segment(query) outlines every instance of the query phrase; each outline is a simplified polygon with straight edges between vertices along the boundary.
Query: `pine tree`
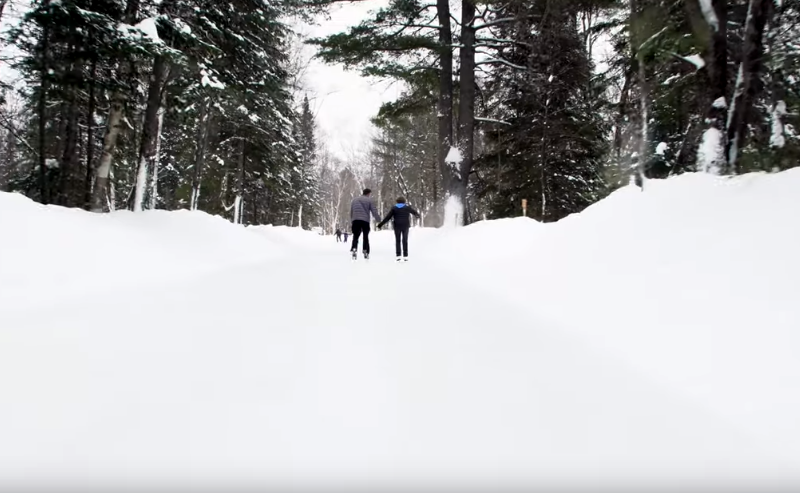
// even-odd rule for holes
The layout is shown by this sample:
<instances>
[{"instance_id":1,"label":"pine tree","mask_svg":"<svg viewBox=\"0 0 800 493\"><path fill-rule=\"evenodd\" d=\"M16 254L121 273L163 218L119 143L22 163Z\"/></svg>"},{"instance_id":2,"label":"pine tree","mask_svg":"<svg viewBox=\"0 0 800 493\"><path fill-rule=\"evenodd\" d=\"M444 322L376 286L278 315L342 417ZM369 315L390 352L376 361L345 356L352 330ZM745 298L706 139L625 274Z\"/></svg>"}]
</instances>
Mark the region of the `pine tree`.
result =
<instances>
[{"instance_id":1,"label":"pine tree","mask_svg":"<svg viewBox=\"0 0 800 493\"><path fill-rule=\"evenodd\" d=\"M492 95L494 124L486 129L487 151L481 159L482 193L488 199L489 217L501 217L521 214L521 199L527 199L529 215L543 221L552 221L581 210L599 198L606 186L602 178L606 128L598 115L602 102L602 89L593 84L586 45L581 40L576 23L577 13L571 2L520 1L511 2L504 10L497 13L497 17L516 17L518 22L504 27L500 36L515 41L496 48L496 58L504 60L505 64L491 72L487 89Z\"/></svg>"}]
</instances>

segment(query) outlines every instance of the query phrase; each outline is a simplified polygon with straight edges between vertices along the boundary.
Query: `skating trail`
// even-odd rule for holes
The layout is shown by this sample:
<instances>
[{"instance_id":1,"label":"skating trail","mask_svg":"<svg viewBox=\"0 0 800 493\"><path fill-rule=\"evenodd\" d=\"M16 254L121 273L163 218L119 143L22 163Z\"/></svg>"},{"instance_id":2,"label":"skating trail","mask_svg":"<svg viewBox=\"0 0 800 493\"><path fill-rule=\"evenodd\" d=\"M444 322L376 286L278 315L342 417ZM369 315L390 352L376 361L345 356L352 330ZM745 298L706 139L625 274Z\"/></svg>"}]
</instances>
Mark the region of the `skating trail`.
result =
<instances>
[{"instance_id":1,"label":"skating trail","mask_svg":"<svg viewBox=\"0 0 800 493\"><path fill-rule=\"evenodd\" d=\"M292 256L147 289L128 289L95 297L91 308L68 299L57 305L7 312L0 349L0 379L4 393L0 415L0 483L11 484L15 478L30 480L33 471L47 471L47 481L65 484L102 481L153 484L187 481L199 484L286 485L388 484L461 485L519 483L644 482L722 476L746 481L749 470L761 482L764 468L782 463L725 423L668 389L492 295L445 274L423 258L396 265L390 235L373 236L373 259L352 263L343 244L298 250Z\"/></svg>"}]
</instances>

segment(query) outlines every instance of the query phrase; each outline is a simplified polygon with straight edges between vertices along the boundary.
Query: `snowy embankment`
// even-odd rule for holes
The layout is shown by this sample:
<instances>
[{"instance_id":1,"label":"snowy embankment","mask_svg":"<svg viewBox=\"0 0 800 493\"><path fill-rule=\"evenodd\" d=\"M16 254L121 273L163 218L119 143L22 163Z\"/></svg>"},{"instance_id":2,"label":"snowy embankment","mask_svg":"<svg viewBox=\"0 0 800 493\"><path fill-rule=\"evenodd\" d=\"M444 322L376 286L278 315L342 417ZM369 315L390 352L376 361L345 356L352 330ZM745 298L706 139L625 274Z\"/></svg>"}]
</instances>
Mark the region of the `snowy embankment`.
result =
<instances>
[{"instance_id":1,"label":"snowy embankment","mask_svg":"<svg viewBox=\"0 0 800 493\"><path fill-rule=\"evenodd\" d=\"M0 192L0 306L19 308L95 295L108 290L146 288L158 283L178 282L232 266L267 260L288 252L277 243L267 241L223 219L200 212L178 211L150 211L140 214L123 211L102 215L94 214L79 210L38 204L21 195Z\"/></svg>"},{"instance_id":2,"label":"snowy embankment","mask_svg":"<svg viewBox=\"0 0 800 493\"><path fill-rule=\"evenodd\" d=\"M800 485L800 256L795 252L800 235L800 169L776 175L750 175L730 180L695 174L649 183L645 193L629 187L564 222L543 225L527 219L481 222L462 229L411 231L411 263L396 265L391 231L374 233L372 260L350 262L347 243L286 227L240 227L201 213L94 214L37 205L21 197L0 193L0 490L98 490L180 488L285 490L315 487L319 490L441 489L632 491L772 491Z\"/></svg>"},{"instance_id":3,"label":"snowy embankment","mask_svg":"<svg viewBox=\"0 0 800 493\"><path fill-rule=\"evenodd\" d=\"M580 213L553 224L540 224L524 218L484 222L452 232L423 235L426 240L420 256L450 268L475 286L478 301L481 291L499 293L510 303L568 329L574 335L611 354L703 406L721 420L750 433L785 457L800 458L800 168L777 174L751 174L730 179L704 174L688 174L661 181L649 181L644 192L634 187L625 188Z\"/></svg>"}]
</instances>

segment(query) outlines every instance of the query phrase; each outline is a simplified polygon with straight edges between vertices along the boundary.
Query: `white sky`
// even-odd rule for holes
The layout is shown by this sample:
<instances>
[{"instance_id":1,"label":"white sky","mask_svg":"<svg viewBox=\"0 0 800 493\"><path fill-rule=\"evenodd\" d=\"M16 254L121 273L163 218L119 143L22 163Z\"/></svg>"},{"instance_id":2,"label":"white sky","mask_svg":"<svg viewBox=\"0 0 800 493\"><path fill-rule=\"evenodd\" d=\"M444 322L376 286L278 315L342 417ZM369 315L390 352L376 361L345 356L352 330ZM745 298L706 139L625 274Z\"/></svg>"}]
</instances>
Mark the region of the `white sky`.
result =
<instances>
[{"instance_id":1,"label":"white sky","mask_svg":"<svg viewBox=\"0 0 800 493\"><path fill-rule=\"evenodd\" d=\"M5 8L0 25L0 36L4 36L11 27L15 26L24 13L30 7L30 0L9 0ZM9 83L15 82L18 75L15 71L11 70L7 62L2 60L8 57L18 55L20 52L13 47L2 44L0 47L0 80Z\"/></svg>"},{"instance_id":2,"label":"white sky","mask_svg":"<svg viewBox=\"0 0 800 493\"><path fill-rule=\"evenodd\" d=\"M364 78L356 71L347 71L340 65L328 65L318 60L311 60L304 80L313 111L315 112L321 140L326 143L331 152L345 161L366 148L373 128L369 119L376 115L382 103L397 99L402 89L401 84ZM346 31L348 27L358 24L371 11L389 3L385 0L370 0L351 4L343 3L332 8L329 20L320 19L319 25L302 27L299 33L311 37L319 37ZM315 47L307 46L304 54L310 58L314 55Z\"/></svg>"}]
</instances>

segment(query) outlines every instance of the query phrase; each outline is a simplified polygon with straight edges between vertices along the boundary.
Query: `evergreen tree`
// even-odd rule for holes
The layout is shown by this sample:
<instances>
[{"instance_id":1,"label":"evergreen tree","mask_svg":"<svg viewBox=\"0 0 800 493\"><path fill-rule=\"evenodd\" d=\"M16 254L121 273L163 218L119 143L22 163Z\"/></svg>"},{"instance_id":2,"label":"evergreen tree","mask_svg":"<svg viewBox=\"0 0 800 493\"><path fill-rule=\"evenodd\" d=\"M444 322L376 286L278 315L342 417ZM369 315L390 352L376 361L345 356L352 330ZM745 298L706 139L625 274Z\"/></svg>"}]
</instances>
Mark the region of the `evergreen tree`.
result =
<instances>
[{"instance_id":1,"label":"evergreen tree","mask_svg":"<svg viewBox=\"0 0 800 493\"><path fill-rule=\"evenodd\" d=\"M536 0L518 0L510 3L496 14L498 18L514 17L519 20L502 28L501 37L514 40L514 44L505 44L495 49L495 57L507 62L490 73L487 89L491 96L493 122L486 130L486 151L481 159L482 193L488 200L488 216L501 217L521 214L521 199L527 199L529 215L542 221L552 221L581 210L599 198L606 186L602 178L606 127L599 115L603 101L601 87L597 87L592 78L586 45L579 36L575 3L564 1L557 4Z\"/></svg>"},{"instance_id":2,"label":"evergreen tree","mask_svg":"<svg viewBox=\"0 0 800 493\"><path fill-rule=\"evenodd\" d=\"M14 146L23 164L6 173L6 188L18 190L44 202L90 207L97 211L126 207L134 209L187 207L225 215L238 222L289 221L297 197L306 195L308 214L314 214L313 153L302 153L292 134L298 117L289 88L287 30L284 19L297 12L298 3L291 0L266 3L239 0L222 4L201 0L66 0L57 2L38 0L9 38L25 55L17 67L26 78L27 130ZM308 173L300 183L290 178L303 156Z\"/></svg>"}]
</instances>

